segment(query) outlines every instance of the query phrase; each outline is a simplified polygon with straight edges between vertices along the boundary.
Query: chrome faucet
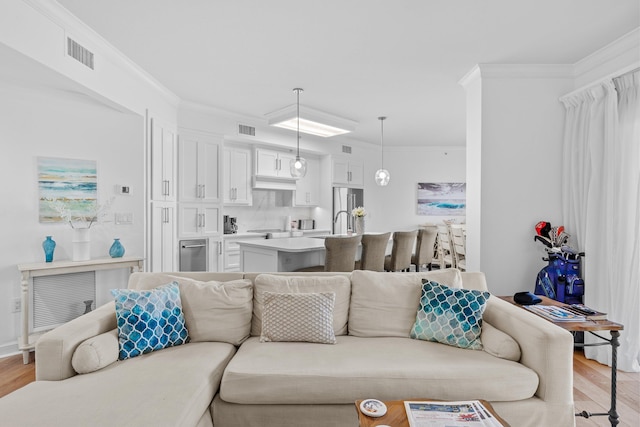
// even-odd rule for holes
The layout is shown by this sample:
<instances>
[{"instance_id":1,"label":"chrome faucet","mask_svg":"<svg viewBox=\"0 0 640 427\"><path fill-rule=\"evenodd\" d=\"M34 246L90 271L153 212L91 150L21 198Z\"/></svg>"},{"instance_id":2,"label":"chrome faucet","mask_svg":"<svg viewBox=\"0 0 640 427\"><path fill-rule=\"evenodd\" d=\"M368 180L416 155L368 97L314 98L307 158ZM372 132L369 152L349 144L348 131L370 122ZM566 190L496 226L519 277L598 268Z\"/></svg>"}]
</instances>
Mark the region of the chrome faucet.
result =
<instances>
[{"instance_id":1,"label":"chrome faucet","mask_svg":"<svg viewBox=\"0 0 640 427\"><path fill-rule=\"evenodd\" d=\"M347 220L348 222L349 212L346 210L341 210L337 212L335 217L334 220L334 225L337 222L338 218L341 213L345 213L347 216Z\"/></svg>"}]
</instances>

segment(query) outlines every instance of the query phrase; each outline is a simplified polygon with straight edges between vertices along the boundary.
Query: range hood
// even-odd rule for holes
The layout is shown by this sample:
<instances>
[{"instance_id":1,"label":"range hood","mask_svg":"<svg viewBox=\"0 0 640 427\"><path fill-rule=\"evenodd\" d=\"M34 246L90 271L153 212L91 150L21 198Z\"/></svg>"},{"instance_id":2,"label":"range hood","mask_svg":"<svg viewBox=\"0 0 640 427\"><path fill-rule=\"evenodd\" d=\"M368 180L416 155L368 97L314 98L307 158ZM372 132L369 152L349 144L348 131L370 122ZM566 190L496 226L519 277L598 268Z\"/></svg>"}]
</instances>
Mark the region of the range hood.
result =
<instances>
[{"instance_id":1,"label":"range hood","mask_svg":"<svg viewBox=\"0 0 640 427\"><path fill-rule=\"evenodd\" d=\"M253 188L256 189L279 190L296 190L296 180L291 177L288 178L270 177L255 175L253 178Z\"/></svg>"}]
</instances>

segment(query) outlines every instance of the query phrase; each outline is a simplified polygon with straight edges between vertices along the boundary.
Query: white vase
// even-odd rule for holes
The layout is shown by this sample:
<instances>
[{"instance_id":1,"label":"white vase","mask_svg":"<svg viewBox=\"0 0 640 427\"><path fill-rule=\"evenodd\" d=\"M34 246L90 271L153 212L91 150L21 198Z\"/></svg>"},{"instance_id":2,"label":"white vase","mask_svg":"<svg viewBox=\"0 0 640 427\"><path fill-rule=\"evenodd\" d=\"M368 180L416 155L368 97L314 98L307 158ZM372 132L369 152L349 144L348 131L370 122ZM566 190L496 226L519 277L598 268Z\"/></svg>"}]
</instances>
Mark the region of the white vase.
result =
<instances>
[{"instance_id":1,"label":"white vase","mask_svg":"<svg viewBox=\"0 0 640 427\"><path fill-rule=\"evenodd\" d=\"M90 259L90 228L74 228L72 241L73 247L73 252L72 261L84 261Z\"/></svg>"},{"instance_id":2,"label":"white vase","mask_svg":"<svg viewBox=\"0 0 640 427\"><path fill-rule=\"evenodd\" d=\"M363 235L365 232L365 218L363 217L355 217L355 231L357 235Z\"/></svg>"}]
</instances>

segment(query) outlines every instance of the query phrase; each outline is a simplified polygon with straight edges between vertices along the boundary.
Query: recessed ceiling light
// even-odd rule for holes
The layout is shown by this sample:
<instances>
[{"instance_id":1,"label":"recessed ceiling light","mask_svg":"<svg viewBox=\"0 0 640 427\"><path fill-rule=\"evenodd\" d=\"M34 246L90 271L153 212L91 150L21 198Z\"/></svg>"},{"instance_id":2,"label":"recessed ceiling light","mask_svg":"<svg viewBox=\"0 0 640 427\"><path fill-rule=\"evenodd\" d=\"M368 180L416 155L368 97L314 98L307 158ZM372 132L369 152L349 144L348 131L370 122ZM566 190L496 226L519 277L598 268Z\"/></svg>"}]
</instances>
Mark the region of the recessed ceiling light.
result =
<instances>
[{"instance_id":1,"label":"recessed ceiling light","mask_svg":"<svg viewBox=\"0 0 640 427\"><path fill-rule=\"evenodd\" d=\"M307 107L300 105L299 131L305 133L323 137L330 137L351 132L355 130L357 122ZM266 115L269 125L296 131L297 129L298 121L297 108L295 104Z\"/></svg>"}]
</instances>

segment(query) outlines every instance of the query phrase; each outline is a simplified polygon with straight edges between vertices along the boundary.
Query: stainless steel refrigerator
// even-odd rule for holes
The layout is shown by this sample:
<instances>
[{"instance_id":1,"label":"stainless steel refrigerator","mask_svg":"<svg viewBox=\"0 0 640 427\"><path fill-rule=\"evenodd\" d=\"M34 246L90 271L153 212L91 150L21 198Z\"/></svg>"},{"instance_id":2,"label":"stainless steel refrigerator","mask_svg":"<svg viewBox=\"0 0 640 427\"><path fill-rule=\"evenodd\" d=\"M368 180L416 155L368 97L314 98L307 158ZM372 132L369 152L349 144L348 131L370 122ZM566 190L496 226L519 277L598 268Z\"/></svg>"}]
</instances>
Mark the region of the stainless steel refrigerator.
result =
<instances>
[{"instance_id":1,"label":"stainless steel refrigerator","mask_svg":"<svg viewBox=\"0 0 640 427\"><path fill-rule=\"evenodd\" d=\"M354 221L351 212L355 207L364 206L363 195L363 190L343 187L333 187L333 234L346 234L348 229L354 230Z\"/></svg>"}]
</instances>

